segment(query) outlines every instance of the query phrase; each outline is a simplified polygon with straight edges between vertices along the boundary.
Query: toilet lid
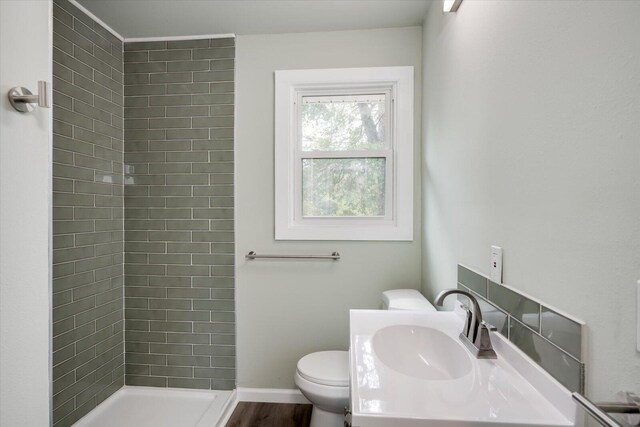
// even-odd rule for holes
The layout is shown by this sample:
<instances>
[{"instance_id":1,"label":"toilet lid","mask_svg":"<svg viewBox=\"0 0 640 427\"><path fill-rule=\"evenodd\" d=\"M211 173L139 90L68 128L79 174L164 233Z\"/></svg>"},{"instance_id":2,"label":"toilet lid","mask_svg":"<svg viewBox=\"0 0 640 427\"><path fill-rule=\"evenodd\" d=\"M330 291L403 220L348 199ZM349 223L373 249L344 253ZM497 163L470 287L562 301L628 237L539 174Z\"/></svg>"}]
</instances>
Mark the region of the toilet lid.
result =
<instances>
[{"instance_id":1,"label":"toilet lid","mask_svg":"<svg viewBox=\"0 0 640 427\"><path fill-rule=\"evenodd\" d=\"M299 375L309 381L320 384L332 386L342 386L347 387L349 384L349 357L347 351L323 351L306 355L298 361L297 368Z\"/></svg>"}]
</instances>

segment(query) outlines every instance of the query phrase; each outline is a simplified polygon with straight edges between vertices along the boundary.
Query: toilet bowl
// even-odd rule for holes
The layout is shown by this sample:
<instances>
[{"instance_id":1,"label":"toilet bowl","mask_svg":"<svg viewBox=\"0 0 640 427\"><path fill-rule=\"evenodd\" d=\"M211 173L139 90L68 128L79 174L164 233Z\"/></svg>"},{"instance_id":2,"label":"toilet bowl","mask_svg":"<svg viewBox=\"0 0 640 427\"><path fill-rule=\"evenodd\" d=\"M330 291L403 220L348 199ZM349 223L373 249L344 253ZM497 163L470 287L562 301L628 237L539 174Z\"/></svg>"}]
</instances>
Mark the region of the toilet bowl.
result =
<instances>
[{"instance_id":1,"label":"toilet bowl","mask_svg":"<svg viewBox=\"0 0 640 427\"><path fill-rule=\"evenodd\" d=\"M347 351L322 351L306 355L298 361L295 377L295 383L302 393L313 405L310 427L324 427L343 426L344 408L348 406L349 390L349 356Z\"/></svg>"},{"instance_id":2,"label":"toilet bowl","mask_svg":"<svg viewBox=\"0 0 640 427\"><path fill-rule=\"evenodd\" d=\"M302 393L313 405L310 427L344 427L344 409L349 406L349 353L345 351L323 351L305 355L298 362L294 379L295 383ZM433 311L437 310L417 290L400 289L382 292L383 309L392 310L410 310Z\"/></svg>"}]
</instances>

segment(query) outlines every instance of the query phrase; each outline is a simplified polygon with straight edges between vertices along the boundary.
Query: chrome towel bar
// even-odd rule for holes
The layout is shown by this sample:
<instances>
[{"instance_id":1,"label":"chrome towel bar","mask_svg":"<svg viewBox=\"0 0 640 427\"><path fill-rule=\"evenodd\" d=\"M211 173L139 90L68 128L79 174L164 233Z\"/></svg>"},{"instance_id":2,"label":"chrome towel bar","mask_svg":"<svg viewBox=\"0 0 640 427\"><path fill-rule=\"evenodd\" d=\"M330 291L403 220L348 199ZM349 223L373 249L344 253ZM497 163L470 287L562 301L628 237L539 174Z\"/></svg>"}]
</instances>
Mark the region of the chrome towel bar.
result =
<instances>
[{"instance_id":1,"label":"chrome towel bar","mask_svg":"<svg viewBox=\"0 0 640 427\"><path fill-rule=\"evenodd\" d=\"M629 414L636 414L640 413L640 406L636 403L612 402L595 403L578 393L573 393L572 397L578 404L584 408L586 412L590 415L603 426L610 427L621 427L621 424L608 415L608 413ZM636 396L628 394L631 398Z\"/></svg>"},{"instance_id":2,"label":"chrome towel bar","mask_svg":"<svg viewBox=\"0 0 640 427\"><path fill-rule=\"evenodd\" d=\"M245 258L249 260L260 259L303 259L326 260L333 260L335 261L340 260L341 256L337 251L331 253L331 255L295 255L273 254L268 254L264 255L258 254L254 251L250 251L249 253L245 255Z\"/></svg>"}]
</instances>

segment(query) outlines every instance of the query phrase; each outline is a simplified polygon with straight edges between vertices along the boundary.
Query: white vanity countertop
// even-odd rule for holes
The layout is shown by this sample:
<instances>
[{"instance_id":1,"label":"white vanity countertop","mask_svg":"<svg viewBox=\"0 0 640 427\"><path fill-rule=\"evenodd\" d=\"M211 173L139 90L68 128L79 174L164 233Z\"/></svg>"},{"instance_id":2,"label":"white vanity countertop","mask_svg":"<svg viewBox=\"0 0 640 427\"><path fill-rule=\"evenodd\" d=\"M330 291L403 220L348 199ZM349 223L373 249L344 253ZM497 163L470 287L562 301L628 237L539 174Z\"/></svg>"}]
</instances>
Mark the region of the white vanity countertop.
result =
<instances>
[{"instance_id":1,"label":"white vanity countertop","mask_svg":"<svg viewBox=\"0 0 640 427\"><path fill-rule=\"evenodd\" d=\"M458 337L464 323L458 314L451 312L423 312L364 310L350 310L350 365L352 426L357 427L377 427L390 426L399 427L432 426L444 427L483 426L576 426L577 413L569 392L504 338L495 332L490 335L498 358L481 360L473 357L464 347ZM451 337L467 352L471 366L465 361L466 367L462 375L454 379L440 380L426 379L400 372L385 365L374 351L373 336L379 330L392 325L405 325L420 326L436 329Z\"/></svg>"}]
</instances>

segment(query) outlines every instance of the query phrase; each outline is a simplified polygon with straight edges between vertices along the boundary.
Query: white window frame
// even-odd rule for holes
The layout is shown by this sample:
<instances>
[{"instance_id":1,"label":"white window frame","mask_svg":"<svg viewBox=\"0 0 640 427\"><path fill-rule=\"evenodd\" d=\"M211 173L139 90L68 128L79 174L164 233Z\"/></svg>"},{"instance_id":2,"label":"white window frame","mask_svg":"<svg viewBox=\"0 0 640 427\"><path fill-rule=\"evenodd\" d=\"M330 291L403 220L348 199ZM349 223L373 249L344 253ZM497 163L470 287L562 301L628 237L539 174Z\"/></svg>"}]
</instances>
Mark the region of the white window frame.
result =
<instances>
[{"instance_id":1,"label":"white window frame","mask_svg":"<svg viewBox=\"0 0 640 427\"><path fill-rule=\"evenodd\" d=\"M387 67L299 70L280 70L275 72L275 240L388 240L413 241L413 192L414 108L413 66L398 67ZM370 93L387 93L388 138L390 146L386 149L361 151L301 152L299 145L301 97L311 95L336 95ZM302 217L302 158L354 158L386 157L385 202L385 217Z\"/></svg>"}]
</instances>

